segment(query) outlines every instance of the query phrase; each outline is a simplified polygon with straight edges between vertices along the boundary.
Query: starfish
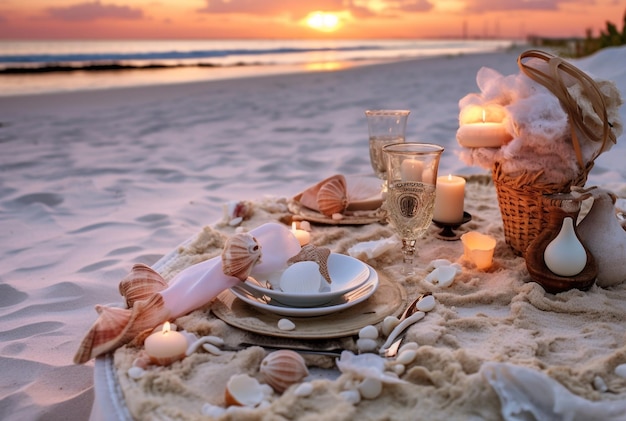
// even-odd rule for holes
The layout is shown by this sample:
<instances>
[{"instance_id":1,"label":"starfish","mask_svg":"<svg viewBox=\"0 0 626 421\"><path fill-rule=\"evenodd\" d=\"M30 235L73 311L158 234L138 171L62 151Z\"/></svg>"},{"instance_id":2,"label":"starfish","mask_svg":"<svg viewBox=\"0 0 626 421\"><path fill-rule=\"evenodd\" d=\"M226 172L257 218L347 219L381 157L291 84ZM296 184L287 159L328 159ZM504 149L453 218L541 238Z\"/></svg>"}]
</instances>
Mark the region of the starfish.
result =
<instances>
[{"instance_id":1,"label":"starfish","mask_svg":"<svg viewBox=\"0 0 626 421\"><path fill-rule=\"evenodd\" d=\"M304 261L312 261L318 263L320 273L329 284L332 282L328 269L328 259L331 252L329 248L317 247L309 244L303 247L298 254L292 257L287 261L288 265Z\"/></svg>"}]
</instances>

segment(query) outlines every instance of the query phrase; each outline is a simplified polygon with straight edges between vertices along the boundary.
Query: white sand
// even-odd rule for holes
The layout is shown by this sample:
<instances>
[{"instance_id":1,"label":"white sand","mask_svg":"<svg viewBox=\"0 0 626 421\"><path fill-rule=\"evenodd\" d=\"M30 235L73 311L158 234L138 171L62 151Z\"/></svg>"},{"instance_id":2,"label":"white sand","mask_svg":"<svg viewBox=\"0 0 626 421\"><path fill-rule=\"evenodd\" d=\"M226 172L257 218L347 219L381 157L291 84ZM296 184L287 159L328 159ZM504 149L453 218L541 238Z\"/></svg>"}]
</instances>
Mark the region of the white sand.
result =
<instances>
[{"instance_id":1,"label":"white sand","mask_svg":"<svg viewBox=\"0 0 626 421\"><path fill-rule=\"evenodd\" d=\"M267 195L289 196L333 173L356 174L371 173L366 143L366 128L363 111L368 108L411 108L407 139L437 142L447 147L439 170L443 173L479 173L478 168L467 168L456 158L457 101L469 92L476 92L475 74L482 65L508 74L517 72L515 52L411 61L358 68L341 72L302 74L123 90L0 99L0 277L2 381L1 419L87 419L92 402L92 365L74 366L71 360L79 340L95 318L94 304L119 301L117 284L134 262L152 263L203 227L220 218L222 205L229 200L257 198ZM626 49L605 50L596 56L577 62L583 70L588 69L595 76L615 80L622 93L626 92ZM599 158L587 185L599 184L619 190L626 180L623 135L614 149Z\"/></svg>"}]
</instances>

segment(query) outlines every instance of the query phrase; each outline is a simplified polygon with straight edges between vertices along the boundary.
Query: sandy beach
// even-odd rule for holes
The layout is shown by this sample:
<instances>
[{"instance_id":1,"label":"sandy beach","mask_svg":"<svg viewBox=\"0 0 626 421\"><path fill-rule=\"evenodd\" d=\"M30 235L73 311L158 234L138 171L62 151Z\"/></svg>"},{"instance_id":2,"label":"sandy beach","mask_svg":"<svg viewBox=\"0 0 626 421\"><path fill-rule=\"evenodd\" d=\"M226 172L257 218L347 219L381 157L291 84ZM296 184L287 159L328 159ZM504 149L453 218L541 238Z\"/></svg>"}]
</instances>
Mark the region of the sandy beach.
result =
<instances>
[{"instance_id":1,"label":"sandy beach","mask_svg":"<svg viewBox=\"0 0 626 421\"><path fill-rule=\"evenodd\" d=\"M476 90L476 73L483 65L506 75L518 72L516 60L523 47L504 52L405 61L358 67L341 71L292 74L140 88L0 98L0 298L2 391L0 398L0 418L8 420L87 420L93 403L93 361L85 365L74 365L72 359L81 338L95 319L94 304L120 302L117 285L135 263L152 264L202 228L221 219L224 204L232 200L289 197L331 174L371 174L364 110L378 108L411 109L406 139L442 144L445 148L439 171L443 174L486 174L481 168L468 167L457 157L460 149L454 137L458 127L459 99ZM614 80L622 95L626 95L626 48L607 49L574 63L594 77ZM599 157L587 183L617 190L626 182L626 143L623 135L610 152Z\"/></svg>"}]
</instances>

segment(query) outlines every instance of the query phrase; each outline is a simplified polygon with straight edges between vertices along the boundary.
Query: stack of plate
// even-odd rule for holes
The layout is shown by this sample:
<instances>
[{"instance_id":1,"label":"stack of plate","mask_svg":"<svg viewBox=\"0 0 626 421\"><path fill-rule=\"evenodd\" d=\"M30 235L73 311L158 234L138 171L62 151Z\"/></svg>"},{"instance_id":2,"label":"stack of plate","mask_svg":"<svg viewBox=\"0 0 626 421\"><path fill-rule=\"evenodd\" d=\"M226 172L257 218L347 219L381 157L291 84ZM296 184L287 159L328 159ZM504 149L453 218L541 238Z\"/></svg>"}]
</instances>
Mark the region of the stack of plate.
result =
<instances>
[{"instance_id":1,"label":"stack of plate","mask_svg":"<svg viewBox=\"0 0 626 421\"><path fill-rule=\"evenodd\" d=\"M328 263L329 274L332 281L329 285L324 281L320 292L302 293L285 292L281 290L278 281L280 273L267 279L249 279L232 288L231 292L238 298L252 306L260 309L281 315L302 317L323 315L347 309L369 298L378 289L379 281L376 271L370 266L357 259L341 254L331 253Z\"/></svg>"}]
</instances>

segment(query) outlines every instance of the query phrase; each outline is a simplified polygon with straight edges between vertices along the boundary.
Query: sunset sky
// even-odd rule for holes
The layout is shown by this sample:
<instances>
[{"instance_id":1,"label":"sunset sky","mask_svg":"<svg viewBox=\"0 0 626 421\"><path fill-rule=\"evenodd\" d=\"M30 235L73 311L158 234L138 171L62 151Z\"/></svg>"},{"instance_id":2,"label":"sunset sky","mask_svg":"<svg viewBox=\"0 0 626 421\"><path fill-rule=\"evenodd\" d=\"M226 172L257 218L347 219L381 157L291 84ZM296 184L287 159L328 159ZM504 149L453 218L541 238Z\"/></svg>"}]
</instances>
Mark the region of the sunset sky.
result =
<instances>
[{"instance_id":1,"label":"sunset sky","mask_svg":"<svg viewBox=\"0 0 626 421\"><path fill-rule=\"evenodd\" d=\"M483 37L521 38L531 34L554 37L585 36L586 29L591 29L596 36L609 20L622 28L622 18L626 9L626 3L619 0L95 0L0 0L0 39L181 39L204 38L394 38Z\"/></svg>"}]
</instances>

